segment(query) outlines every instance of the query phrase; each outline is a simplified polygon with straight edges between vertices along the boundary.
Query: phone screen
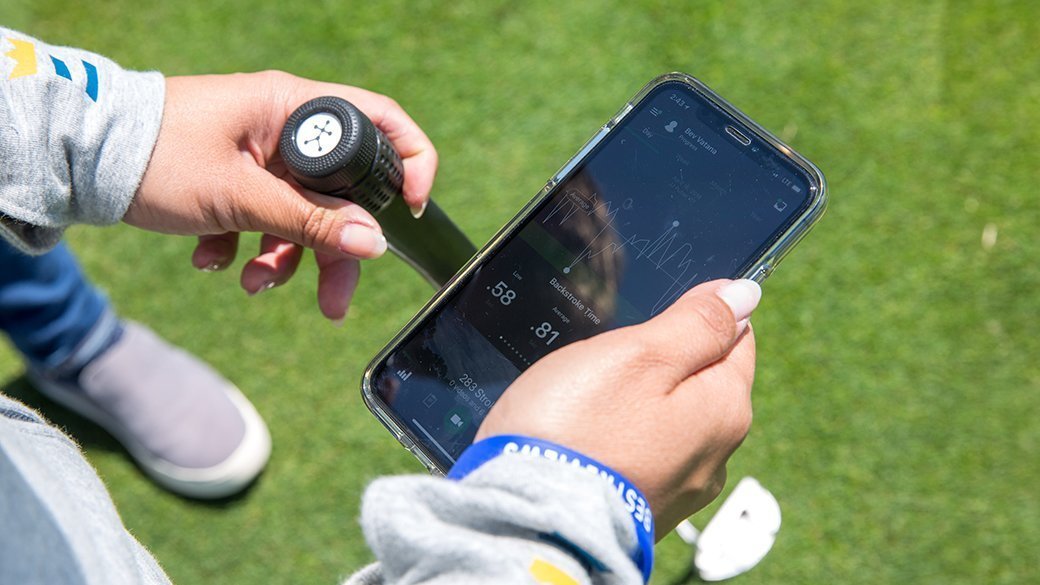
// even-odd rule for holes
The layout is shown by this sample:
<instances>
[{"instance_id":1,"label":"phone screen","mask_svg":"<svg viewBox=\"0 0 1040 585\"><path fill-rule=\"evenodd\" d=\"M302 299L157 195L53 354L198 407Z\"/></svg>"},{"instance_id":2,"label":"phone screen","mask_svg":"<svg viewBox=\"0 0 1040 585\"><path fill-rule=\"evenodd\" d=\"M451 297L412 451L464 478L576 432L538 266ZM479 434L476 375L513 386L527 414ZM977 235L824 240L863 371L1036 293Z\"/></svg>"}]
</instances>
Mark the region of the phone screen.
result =
<instances>
[{"instance_id":1,"label":"phone screen","mask_svg":"<svg viewBox=\"0 0 1040 585\"><path fill-rule=\"evenodd\" d=\"M649 93L554 189L517 230L373 371L372 388L384 408L441 469L448 469L472 441L482 421L499 396L522 371L556 348L616 328L645 321L664 310L687 290L704 281L738 275L749 269L810 203L810 177L773 146L683 83L664 83Z\"/></svg>"}]
</instances>

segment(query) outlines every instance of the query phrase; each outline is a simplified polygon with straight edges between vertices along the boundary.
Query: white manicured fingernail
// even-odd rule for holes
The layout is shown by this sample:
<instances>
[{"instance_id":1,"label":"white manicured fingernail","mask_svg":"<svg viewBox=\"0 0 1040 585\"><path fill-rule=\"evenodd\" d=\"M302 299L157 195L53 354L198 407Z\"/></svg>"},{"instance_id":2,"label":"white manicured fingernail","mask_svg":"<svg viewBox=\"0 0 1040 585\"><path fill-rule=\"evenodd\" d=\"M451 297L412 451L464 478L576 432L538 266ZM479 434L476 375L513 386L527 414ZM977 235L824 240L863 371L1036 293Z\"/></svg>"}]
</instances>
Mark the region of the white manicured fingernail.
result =
<instances>
[{"instance_id":1,"label":"white manicured fingernail","mask_svg":"<svg viewBox=\"0 0 1040 585\"><path fill-rule=\"evenodd\" d=\"M413 218L418 219L422 217L426 209L428 204L428 200L423 202L421 206L417 207L409 207L411 214Z\"/></svg>"},{"instance_id":2,"label":"white manicured fingernail","mask_svg":"<svg viewBox=\"0 0 1040 585\"><path fill-rule=\"evenodd\" d=\"M343 327L344 325L346 316L344 315L343 317L336 319L330 319L330 321L334 327L338 329Z\"/></svg>"},{"instance_id":3,"label":"white manicured fingernail","mask_svg":"<svg viewBox=\"0 0 1040 585\"><path fill-rule=\"evenodd\" d=\"M387 240L382 234L367 226L354 223L346 225L341 234L340 251L361 258L373 258L381 256L387 249Z\"/></svg>"},{"instance_id":4,"label":"white manicured fingernail","mask_svg":"<svg viewBox=\"0 0 1040 585\"><path fill-rule=\"evenodd\" d=\"M728 305L738 323L745 322L760 302L762 292L759 284L751 280L744 279L730 282L719 289L716 294Z\"/></svg>"}]
</instances>

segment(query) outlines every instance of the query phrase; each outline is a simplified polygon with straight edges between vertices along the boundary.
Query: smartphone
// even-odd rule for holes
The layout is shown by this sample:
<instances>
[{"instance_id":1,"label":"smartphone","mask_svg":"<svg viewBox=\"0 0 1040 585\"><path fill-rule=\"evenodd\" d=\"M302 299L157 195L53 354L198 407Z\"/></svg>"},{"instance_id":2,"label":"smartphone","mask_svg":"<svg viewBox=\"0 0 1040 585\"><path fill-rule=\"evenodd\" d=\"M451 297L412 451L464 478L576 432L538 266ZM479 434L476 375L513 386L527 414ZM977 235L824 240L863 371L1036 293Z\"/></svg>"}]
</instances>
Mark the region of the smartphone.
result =
<instances>
[{"instance_id":1,"label":"smartphone","mask_svg":"<svg viewBox=\"0 0 1040 585\"><path fill-rule=\"evenodd\" d=\"M608 330L645 321L664 310L687 290L702 282L723 277L763 280L823 213L826 202L824 177L818 168L693 77L674 72L652 80L611 118L512 220L454 277L372 361L362 379L362 396L372 412L431 472L444 474L471 443L484 417L511 382L540 358L562 346Z\"/></svg>"}]
</instances>

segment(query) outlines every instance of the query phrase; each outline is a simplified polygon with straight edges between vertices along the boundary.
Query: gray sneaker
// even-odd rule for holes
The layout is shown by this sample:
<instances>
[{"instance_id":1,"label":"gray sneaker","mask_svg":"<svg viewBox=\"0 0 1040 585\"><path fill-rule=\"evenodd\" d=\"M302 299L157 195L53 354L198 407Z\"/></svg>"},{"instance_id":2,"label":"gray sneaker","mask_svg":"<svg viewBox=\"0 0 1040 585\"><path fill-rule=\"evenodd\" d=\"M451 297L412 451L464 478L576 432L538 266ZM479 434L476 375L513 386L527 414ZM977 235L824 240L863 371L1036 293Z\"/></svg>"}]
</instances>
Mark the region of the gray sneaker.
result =
<instances>
[{"instance_id":1,"label":"gray sneaker","mask_svg":"<svg viewBox=\"0 0 1040 585\"><path fill-rule=\"evenodd\" d=\"M177 494L197 498L223 498L239 492L257 477L267 463L271 449L271 440L267 427L253 406L234 385L198 358L166 342L144 325L124 321L122 336L109 348L85 366L75 382L62 381L30 368L28 373L35 386L46 396L103 427L123 445L144 471L159 484Z\"/></svg>"}]
</instances>

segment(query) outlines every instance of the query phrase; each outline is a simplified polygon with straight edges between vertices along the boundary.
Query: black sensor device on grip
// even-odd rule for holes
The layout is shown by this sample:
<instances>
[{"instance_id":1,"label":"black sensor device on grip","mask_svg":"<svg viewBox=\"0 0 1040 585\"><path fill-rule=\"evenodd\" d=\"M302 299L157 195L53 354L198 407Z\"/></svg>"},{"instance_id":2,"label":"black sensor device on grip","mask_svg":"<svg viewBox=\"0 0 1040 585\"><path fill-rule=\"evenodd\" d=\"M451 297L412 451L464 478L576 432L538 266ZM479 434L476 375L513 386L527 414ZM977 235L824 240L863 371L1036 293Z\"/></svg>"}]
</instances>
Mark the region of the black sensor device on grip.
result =
<instances>
[{"instance_id":1,"label":"black sensor device on grip","mask_svg":"<svg viewBox=\"0 0 1040 585\"><path fill-rule=\"evenodd\" d=\"M404 260L436 287L443 286L475 253L475 247L432 200L420 219L414 218L401 195L404 175L401 158L385 135L355 106L343 98L324 96L308 101L291 114L282 131L279 147L290 174L303 186L317 192L350 200L365 208L378 220L391 250Z\"/></svg>"}]
</instances>

